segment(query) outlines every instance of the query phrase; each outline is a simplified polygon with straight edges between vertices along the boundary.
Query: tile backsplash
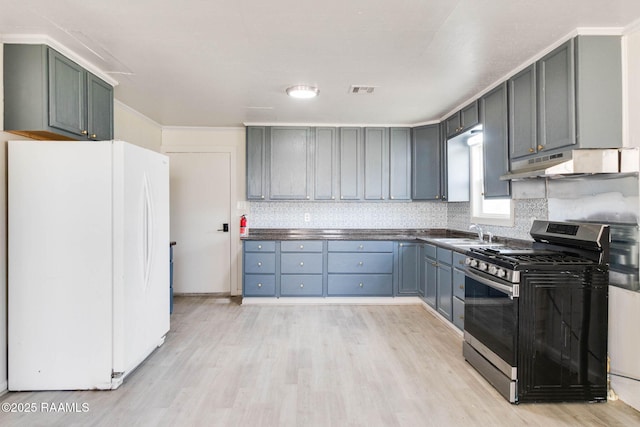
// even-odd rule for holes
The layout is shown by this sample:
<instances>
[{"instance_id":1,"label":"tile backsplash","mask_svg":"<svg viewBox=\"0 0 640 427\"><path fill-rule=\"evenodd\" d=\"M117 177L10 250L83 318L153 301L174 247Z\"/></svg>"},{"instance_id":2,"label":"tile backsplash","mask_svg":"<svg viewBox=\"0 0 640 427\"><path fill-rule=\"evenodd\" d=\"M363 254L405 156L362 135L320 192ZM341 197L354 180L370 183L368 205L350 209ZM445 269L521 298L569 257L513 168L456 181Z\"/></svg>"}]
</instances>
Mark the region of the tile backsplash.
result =
<instances>
[{"instance_id":1,"label":"tile backsplash","mask_svg":"<svg viewBox=\"0 0 640 427\"><path fill-rule=\"evenodd\" d=\"M470 224L470 203L414 202L363 203L355 202L351 203L339 202L334 203L310 202L251 202L248 217L250 228L319 228L329 229L368 228L408 228L412 229L431 228L446 228L467 231ZM523 239L530 239L529 232L531 225L531 218L548 219L548 208L546 199L521 199L516 201L515 214L516 218L514 227L485 226L484 229L500 236Z\"/></svg>"}]
</instances>

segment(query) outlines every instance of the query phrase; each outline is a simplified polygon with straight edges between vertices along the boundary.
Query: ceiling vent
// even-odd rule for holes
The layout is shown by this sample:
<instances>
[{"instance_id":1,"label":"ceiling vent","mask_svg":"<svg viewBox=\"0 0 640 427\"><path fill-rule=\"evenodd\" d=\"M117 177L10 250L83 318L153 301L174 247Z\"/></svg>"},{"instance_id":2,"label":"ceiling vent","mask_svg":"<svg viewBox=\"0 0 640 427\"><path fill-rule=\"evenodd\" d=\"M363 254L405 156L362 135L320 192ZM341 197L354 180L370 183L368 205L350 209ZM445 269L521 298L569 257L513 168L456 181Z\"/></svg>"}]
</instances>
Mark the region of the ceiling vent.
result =
<instances>
[{"instance_id":1,"label":"ceiling vent","mask_svg":"<svg viewBox=\"0 0 640 427\"><path fill-rule=\"evenodd\" d=\"M349 90L349 93L354 94L371 94L374 92L375 86L359 85L352 85Z\"/></svg>"}]
</instances>

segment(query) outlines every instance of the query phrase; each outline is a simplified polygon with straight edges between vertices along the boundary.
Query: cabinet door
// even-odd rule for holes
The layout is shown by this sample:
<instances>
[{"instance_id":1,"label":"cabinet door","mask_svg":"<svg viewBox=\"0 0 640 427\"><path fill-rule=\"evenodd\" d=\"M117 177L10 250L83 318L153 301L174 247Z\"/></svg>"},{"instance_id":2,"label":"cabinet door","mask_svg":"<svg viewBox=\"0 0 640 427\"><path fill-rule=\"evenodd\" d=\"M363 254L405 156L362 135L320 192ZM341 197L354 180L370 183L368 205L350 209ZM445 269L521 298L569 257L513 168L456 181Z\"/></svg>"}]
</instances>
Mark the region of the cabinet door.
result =
<instances>
[{"instance_id":1,"label":"cabinet door","mask_svg":"<svg viewBox=\"0 0 640 427\"><path fill-rule=\"evenodd\" d=\"M413 152L412 161L412 196L413 200L437 200L441 198L441 155L440 126L437 124L418 127L413 129L413 141L412 148Z\"/></svg>"},{"instance_id":2,"label":"cabinet door","mask_svg":"<svg viewBox=\"0 0 640 427\"><path fill-rule=\"evenodd\" d=\"M575 88L574 40L570 40L553 51L538 61L538 95L539 117L539 145L538 150L548 150L571 145L576 143Z\"/></svg>"},{"instance_id":3,"label":"cabinet door","mask_svg":"<svg viewBox=\"0 0 640 427\"><path fill-rule=\"evenodd\" d=\"M475 101L461 109L460 114L460 131L464 131L469 129L479 124L480 120L479 109L478 101Z\"/></svg>"},{"instance_id":4,"label":"cabinet door","mask_svg":"<svg viewBox=\"0 0 640 427\"><path fill-rule=\"evenodd\" d=\"M64 130L77 135L87 135L86 112L86 72L82 67L53 50L49 48L49 126Z\"/></svg>"},{"instance_id":5,"label":"cabinet door","mask_svg":"<svg viewBox=\"0 0 640 427\"><path fill-rule=\"evenodd\" d=\"M389 190L388 186L389 166L389 143L388 130L385 128L365 128L364 145L364 196L365 200L385 200L388 196Z\"/></svg>"},{"instance_id":6,"label":"cabinet door","mask_svg":"<svg viewBox=\"0 0 640 427\"><path fill-rule=\"evenodd\" d=\"M509 108L509 135L511 154L511 158L517 158L535 153L537 148L537 108L536 103L537 99L536 88L536 67L531 65L513 77L508 82Z\"/></svg>"},{"instance_id":7,"label":"cabinet door","mask_svg":"<svg viewBox=\"0 0 640 427\"><path fill-rule=\"evenodd\" d=\"M426 303L433 308L436 309L437 305L436 297L437 281L437 264L435 258L425 257L424 260L424 271L425 273L423 278L424 282L424 286L425 292L424 298Z\"/></svg>"},{"instance_id":8,"label":"cabinet door","mask_svg":"<svg viewBox=\"0 0 640 427\"><path fill-rule=\"evenodd\" d=\"M454 114L446 119L445 118L445 123L446 137L449 138L455 135L459 132L461 127L460 124L461 123L460 118L460 113L459 111Z\"/></svg>"},{"instance_id":9,"label":"cabinet door","mask_svg":"<svg viewBox=\"0 0 640 427\"><path fill-rule=\"evenodd\" d=\"M109 140L113 139L113 89L110 85L91 73L87 73L87 114L88 138L94 140Z\"/></svg>"},{"instance_id":10,"label":"cabinet door","mask_svg":"<svg viewBox=\"0 0 640 427\"><path fill-rule=\"evenodd\" d=\"M315 146L314 197L315 200L335 200L337 184L337 153L336 128L316 128L314 146Z\"/></svg>"},{"instance_id":11,"label":"cabinet door","mask_svg":"<svg viewBox=\"0 0 640 427\"><path fill-rule=\"evenodd\" d=\"M401 242L399 245L398 257L399 255L399 278L398 295L414 295L418 294L418 276L420 263L419 256L419 245L415 243L409 243Z\"/></svg>"},{"instance_id":12,"label":"cabinet door","mask_svg":"<svg viewBox=\"0 0 640 427\"><path fill-rule=\"evenodd\" d=\"M424 300L426 293L426 285L425 287L426 282L425 278L426 274L425 266L426 268L425 255L426 255L425 250L425 245L420 243L418 251L418 274L417 278L418 284L418 293Z\"/></svg>"},{"instance_id":13,"label":"cabinet door","mask_svg":"<svg viewBox=\"0 0 640 427\"><path fill-rule=\"evenodd\" d=\"M480 103L483 128L483 153L484 175L484 198L508 197L510 193L510 181L501 181L500 176L506 174L509 170L508 135L508 129L507 86L505 82L481 98Z\"/></svg>"},{"instance_id":14,"label":"cabinet door","mask_svg":"<svg viewBox=\"0 0 640 427\"><path fill-rule=\"evenodd\" d=\"M439 263L438 262L437 271L437 309L439 313L449 320L452 320L452 267Z\"/></svg>"},{"instance_id":15,"label":"cabinet door","mask_svg":"<svg viewBox=\"0 0 640 427\"><path fill-rule=\"evenodd\" d=\"M271 132L269 164L269 196L271 200L305 200L310 199L311 159L311 145L309 136L310 132L309 128L272 127Z\"/></svg>"},{"instance_id":16,"label":"cabinet door","mask_svg":"<svg viewBox=\"0 0 640 427\"><path fill-rule=\"evenodd\" d=\"M362 151L361 136L361 128L340 128L339 154L340 160L340 200L360 200L362 197L362 184L361 180L362 170L361 149Z\"/></svg>"},{"instance_id":17,"label":"cabinet door","mask_svg":"<svg viewBox=\"0 0 640 427\"><path fill-rule=\"evenodd\" d=\"M265 200L266 196L266 143L268 135L268 129L264 127L247 127L247 134L246 159L246 186L247 184L246 196L248 200Z\"/></svg>"},{"instance_id":18,"label":"cabinet door","mask_svg":"<svg viewBox=\"0 0 640 427\"><path fill-rule=\"evenodd\" d=\"M411 130L408 128L390 128L390 146L389 155L390 159L389 166L389 197L393 200L411 200Z\"/></svg>"}]
</instances>

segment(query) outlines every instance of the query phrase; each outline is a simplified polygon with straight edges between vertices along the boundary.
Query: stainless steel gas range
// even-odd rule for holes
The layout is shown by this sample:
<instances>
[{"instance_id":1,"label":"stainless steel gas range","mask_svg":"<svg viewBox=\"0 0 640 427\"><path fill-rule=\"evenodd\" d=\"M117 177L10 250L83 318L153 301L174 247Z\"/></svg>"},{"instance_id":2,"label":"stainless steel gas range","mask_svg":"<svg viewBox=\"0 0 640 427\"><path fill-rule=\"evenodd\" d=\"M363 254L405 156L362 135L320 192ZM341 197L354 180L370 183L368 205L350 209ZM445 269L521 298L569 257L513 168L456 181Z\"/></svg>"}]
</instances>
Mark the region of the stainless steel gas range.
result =
<instances>
[{"instance_id":1,"label":"stainless steel gas range","mask_svg":"<svg viewBox=\"0 0 640 427\"><path fill-rule=\"evenodd\" d=\"M609 226L590 223L535 221L530 232L535 241L531 248L488 247L473 249L467 252L465 271L465 317L463 355L506 399L513 403L529 401L592 401L607 400L607 343Z\"/></svg>"}]
</instances>

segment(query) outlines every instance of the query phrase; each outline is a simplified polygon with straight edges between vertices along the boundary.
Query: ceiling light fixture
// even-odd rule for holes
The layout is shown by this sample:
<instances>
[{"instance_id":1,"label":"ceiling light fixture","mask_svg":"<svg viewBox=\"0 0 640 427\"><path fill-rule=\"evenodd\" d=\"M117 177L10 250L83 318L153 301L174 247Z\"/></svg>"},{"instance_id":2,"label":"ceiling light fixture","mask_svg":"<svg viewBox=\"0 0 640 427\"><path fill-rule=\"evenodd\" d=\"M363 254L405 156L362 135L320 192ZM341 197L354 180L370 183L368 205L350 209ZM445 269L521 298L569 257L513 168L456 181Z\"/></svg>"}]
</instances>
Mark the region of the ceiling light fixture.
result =
<instances>
[{"instance_id":1,"label":"ceiling light fixture","mask_svg":"<svg viewBox=\"0 0 640 427\"><path fill-rule=\"evenodd\" d=\"M307 99L315 97L319 94L319 89L316 87L305 85L296 85L286 89L286 93L290 96L296 98Z\"/></svg>"}]
</instances>

